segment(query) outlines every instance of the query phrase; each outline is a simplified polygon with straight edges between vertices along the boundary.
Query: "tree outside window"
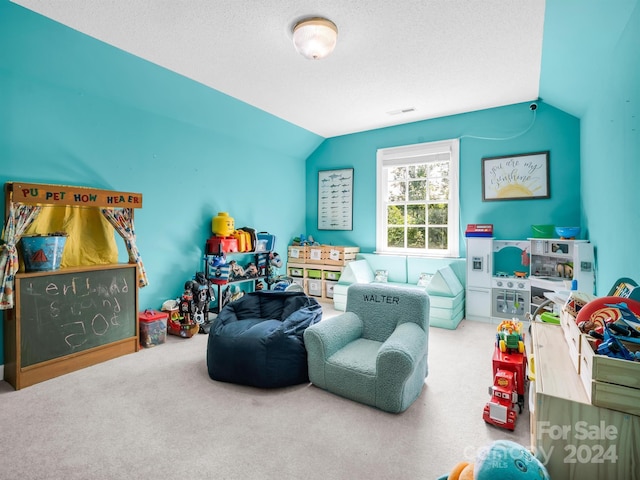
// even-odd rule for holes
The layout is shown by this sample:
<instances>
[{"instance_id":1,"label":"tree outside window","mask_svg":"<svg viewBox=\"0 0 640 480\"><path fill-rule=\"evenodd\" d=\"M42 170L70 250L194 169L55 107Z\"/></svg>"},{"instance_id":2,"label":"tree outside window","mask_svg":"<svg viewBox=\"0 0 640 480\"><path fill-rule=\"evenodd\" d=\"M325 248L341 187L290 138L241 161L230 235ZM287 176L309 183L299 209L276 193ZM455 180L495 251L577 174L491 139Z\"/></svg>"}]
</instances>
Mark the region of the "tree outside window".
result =
<instances>
[{"instance_id":1,"label":"tree outside window","mask_svg":"<svg viewBox=\"0 0 640 480\"><path fill-rule=\"evenodd\" d=\"M457 175L458 155L457 140L381 150L378 153L378 241L377 250L381 252L399 252L428 255L457 256L458 250L458 221Z\"/></svg>"}]
</instances>

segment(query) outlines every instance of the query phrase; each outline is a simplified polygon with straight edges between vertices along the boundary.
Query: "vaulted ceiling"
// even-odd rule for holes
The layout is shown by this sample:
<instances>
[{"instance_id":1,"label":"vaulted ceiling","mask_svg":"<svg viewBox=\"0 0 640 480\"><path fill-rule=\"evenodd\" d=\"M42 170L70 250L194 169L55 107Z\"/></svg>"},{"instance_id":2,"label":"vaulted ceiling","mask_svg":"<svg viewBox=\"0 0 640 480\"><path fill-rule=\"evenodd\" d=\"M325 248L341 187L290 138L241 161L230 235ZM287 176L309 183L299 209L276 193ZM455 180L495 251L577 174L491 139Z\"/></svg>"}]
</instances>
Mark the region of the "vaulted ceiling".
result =
<instances>
[{"instance_id":1,"label":"vaulted ceiling","mask_svg":"<svg viewBox=\"0 0 640 480\"><path fill-rule=\"evenodd\" d=\"M328 137L533 100L538 99L545 10L545 0L400 0L395 2L375 0L174 0L12 0L16 3L88 35L222 92L324 137ZM291 37L292 26L299 20L309 16L324 16L336 23L339 31L337 48L324 60L306 60L295 51Z\"/></svg>"}]
</instances>

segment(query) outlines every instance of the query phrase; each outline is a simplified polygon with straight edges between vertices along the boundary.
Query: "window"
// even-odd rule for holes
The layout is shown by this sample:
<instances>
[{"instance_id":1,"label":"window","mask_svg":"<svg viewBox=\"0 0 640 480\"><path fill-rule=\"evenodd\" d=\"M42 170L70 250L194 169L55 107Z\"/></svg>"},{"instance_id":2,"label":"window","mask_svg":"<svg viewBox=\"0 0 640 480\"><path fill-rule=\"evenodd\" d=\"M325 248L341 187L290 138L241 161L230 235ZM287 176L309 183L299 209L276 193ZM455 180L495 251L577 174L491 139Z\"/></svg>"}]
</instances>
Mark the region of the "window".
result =
<instances>
[{"instance_id":1,"label":"window","mask_svg":"<svg viewBox=\"0 0 640 480\"><path fill-rule=\"evenodd\" d=\"M376 251L382 253L397 253L430 256L440 256L457 257L459 253L459 190L458 186L459 156L459 141L456 139L377 150L377 202Z\"/></svg>"}]
</instances>

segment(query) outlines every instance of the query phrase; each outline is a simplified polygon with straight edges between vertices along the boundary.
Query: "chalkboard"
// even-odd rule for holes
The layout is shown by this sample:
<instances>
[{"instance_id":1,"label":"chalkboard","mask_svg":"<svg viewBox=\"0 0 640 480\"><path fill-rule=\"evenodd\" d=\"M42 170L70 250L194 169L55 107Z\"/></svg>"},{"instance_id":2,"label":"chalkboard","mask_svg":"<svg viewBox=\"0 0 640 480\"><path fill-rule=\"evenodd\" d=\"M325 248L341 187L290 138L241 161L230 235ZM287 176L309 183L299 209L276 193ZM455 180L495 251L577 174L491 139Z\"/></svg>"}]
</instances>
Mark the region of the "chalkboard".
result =
<instances>
[{"instance_id":1,"label":"chalkboard","mask_svg":"<svg viewBox=\"0 0 640 480\"><path fill-rule=\"evenodd\" d=\"M137 289L135 264L117 268L87 269L65 273L58 271L42 275L18 277L16 289L20 323L21 368L135 336L137 321Z\"/></svg>"}]
</instances>

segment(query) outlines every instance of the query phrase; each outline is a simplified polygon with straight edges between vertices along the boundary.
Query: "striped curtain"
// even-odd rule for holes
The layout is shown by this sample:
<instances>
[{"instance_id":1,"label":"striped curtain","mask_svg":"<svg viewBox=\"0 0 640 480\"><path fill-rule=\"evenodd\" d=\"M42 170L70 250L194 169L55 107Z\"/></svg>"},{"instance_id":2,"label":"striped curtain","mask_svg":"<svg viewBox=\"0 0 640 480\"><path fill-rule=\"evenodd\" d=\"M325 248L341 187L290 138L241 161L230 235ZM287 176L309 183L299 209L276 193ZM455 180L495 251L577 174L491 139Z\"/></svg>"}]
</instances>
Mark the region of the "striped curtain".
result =
<instances>
[{"instance_id":1,"label":"striped curtain","mask_svg":"<svg viewBox=\"0 0 640 480\"><path fill-rule=\"evenodd\" d=\"M133 209L127 208L117 209L103 208L101 211L104 216L113 226L118 232L124 240L128 253L130 263L136 263L138 266L138 286L141 288L148 285L148 278L143 264L142 259L136 244L136 237L133 222Z\"/></svg>"},{"instance_id":2,"label":"striped curtain","mask_svg":"<svg viewBox=\"0 0 640 480\"><path fill-rule=\"evenodd\" d=\"M0 245L0 274L2 274L2 280L0 284L0 310L5 310L13 308L14 304L14 285L15 275L18 271L19 267L19 260L16 246L24 232L37 216L41 208L40 206L15 203L11 202L9 214L3 231L2 242Z\"/></svg>"}]
</instances>

